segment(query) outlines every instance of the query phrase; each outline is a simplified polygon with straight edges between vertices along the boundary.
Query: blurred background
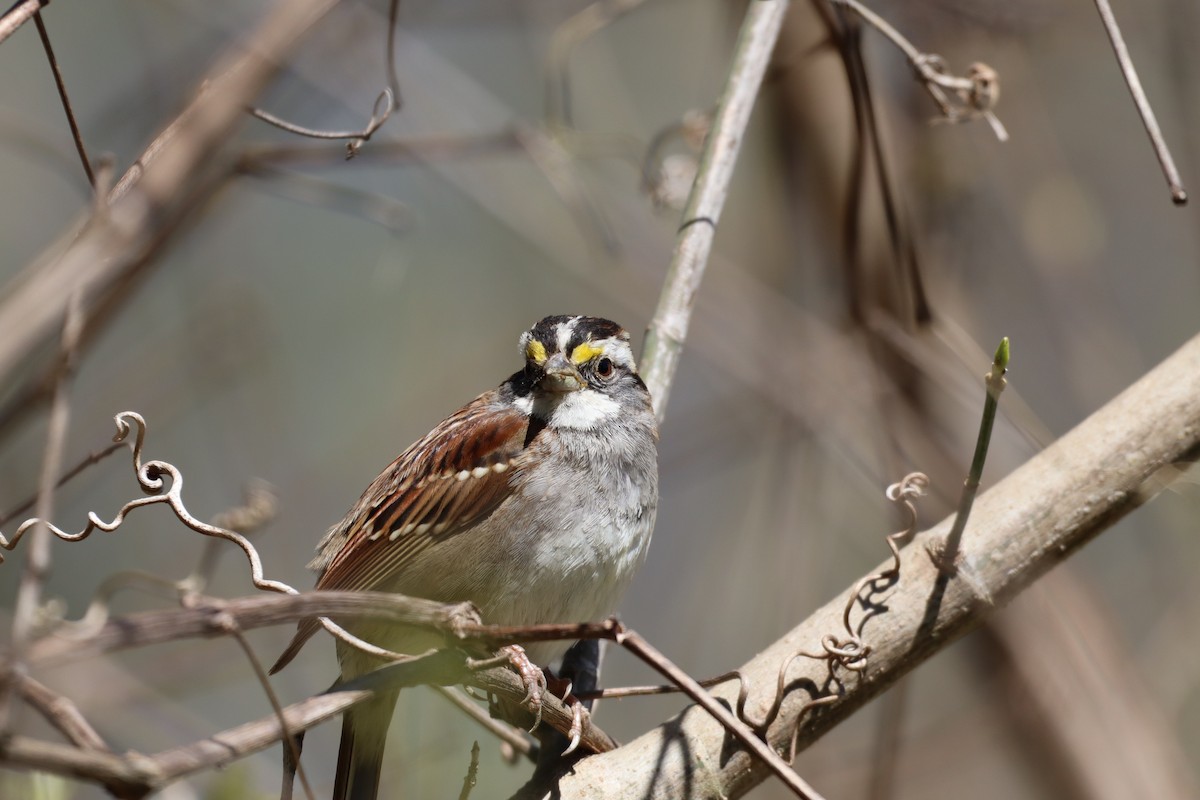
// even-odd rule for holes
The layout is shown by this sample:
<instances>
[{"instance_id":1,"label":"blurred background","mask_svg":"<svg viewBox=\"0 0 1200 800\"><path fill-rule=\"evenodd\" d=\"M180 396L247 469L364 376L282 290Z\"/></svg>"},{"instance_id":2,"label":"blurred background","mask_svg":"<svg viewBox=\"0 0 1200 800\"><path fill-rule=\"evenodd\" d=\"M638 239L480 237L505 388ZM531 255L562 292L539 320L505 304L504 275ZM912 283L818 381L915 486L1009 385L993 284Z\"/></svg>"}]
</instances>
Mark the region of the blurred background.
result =
<instances>
[{"instance_id":1,"label":"blurred background","mask_svg":"<svg viewBox=\"0 0 1200 800\"><path fill-rule=\"evenodd\" d=\"M662 499L652 552L620 616L696 677L734 669L887 556L883 539L900 521L882 492L910 470L929 473L933 491L918 507L925 526L951 511L972 453L991 351L1008 335L1014 354L983 489L1089 414L1196 333L1200 290L1196 207L1174 207L1092 4L879 2L872 5L921 50L942 55L955 75L981 60L1000 73L1005 144L984 121L930 125L937 110L893 45L819 1L794 3L750 128L661 434ZM144 272L78 358L65 463L106 445L115 412L136 409L150 424L146 452L182 469L188 508L202 519L239 504L247 480L265 479L278 493L279 516L255 538L270 576L307 589L311 548L384 465L445 415L518 369L517 335L544 314L583 313L615 318L641 339L664 275L694 159L697 122L721 93L744 3L697 0L630 2L403 2L395 51L403 105L351 162L342 143L305 140L248 117L230 150L236 169ZM1192 796L1200 782L1200 676L1197 496L1188 475L995 617L798 758L798 771L828 798L1104 798L1135 776L1147 796ZM119 175L183 106L218 55L245 38L270 4L221 0L98 0L49 6L44 15L92 159L110 153ZM214 639L126 652L38 676L75 699L117 751L180 746L271 711L235 643ZM14 291L27 267L89 210L90 198L36 30L28 24L0 46L0 291ZM267 111L311 128L363 127L386 78L387 3L346 2L316 28L260 102ZM403 693L386 764L395 797L448 797L458 792L474 738L483 748L476 798L506 797L531 771L502 763L498 744L430 691ZM1200 10L1169 0L1117 7L1134 60L1189 188L1197 191ZM76 618L106 575L136 568L179 579L193 569L204 543L159 507L136 514L115 534L55 545L48 591ZM45 395L29 389L53 360L49 346L0 388L0 507L11 508L35 492L46 436ZM57 494L56 521L75 531L90 509L107 518L139 492L124 456L89 469ZM164 791L170 799L276 796L280 760L277 748ZM660 698L602 702L596 722L627 741L682 708L682 699ZM323 690L337 673L330 644L317 639L273 682L286 702ZM304 760L320 795L332 785L337 722L309 734ZM230 597L252 593L245 561L228 551L209 593ZM606 685L657 683L655 676L621 652L607 658ZM292 634L289 627L250 634L260 658L270 663ZM0 565L0 606L11 609L24 554ZM171 598L132 591L114 601L121 613L171 605ZM43 780L39 797L104 797L95 787ZM582 11L600 22L556 60L556 46ZM34 797L30 777L0 770L0 797ZM25 709L17 730L54 737ZM762 800L787 796L769 781L749 795Z\"/></svg>"}]
</instances>

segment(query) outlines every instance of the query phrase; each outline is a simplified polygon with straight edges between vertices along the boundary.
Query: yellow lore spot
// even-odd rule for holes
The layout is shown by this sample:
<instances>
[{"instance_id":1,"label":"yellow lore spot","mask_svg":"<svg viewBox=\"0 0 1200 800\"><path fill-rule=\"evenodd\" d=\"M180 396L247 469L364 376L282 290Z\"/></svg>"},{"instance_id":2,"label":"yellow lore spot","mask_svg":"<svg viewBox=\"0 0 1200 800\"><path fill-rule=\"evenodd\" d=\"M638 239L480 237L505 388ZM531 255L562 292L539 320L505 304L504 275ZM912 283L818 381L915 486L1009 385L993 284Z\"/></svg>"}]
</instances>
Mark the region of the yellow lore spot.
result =
<instances>
[{"instance_id":1,"label":"yellow lore spot","mask_svg":"<svg viewBox=\"0 0 1200 800\"><path fill-rule=\"evenodd\" d=\"M545 346L539 341L535 339L531 339L526 346L526 357L539 366L544 364L547 358Z\"/></svg>"},{"instance_id":2,"label":"yellow lore spot","mask_svg":"<svg viewBox=\"0 0 1200 800\"><path fill-rule=\"evenodd\" d=\"M603 353L603 348L589 342L584 342L577 346L571 353L571 362L578 367Z\"/></svg>"}]
</instances>

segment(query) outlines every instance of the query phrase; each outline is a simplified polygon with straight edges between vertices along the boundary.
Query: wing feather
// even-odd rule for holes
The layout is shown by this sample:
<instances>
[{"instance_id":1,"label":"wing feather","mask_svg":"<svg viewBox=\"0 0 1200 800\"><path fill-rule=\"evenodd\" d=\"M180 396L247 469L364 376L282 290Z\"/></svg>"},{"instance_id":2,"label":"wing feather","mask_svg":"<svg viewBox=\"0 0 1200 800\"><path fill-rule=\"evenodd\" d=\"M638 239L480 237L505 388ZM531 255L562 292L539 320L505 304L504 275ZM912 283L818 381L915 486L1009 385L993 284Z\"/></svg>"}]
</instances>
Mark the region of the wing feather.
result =
<instances>
[{"instance_id":1,"label":"wing feather","mask_svg":"<svg viewBox=\"0 0 1200 800\"><path fill-rule=\"evenodd\" d=\"M442 422L424 438L412 445L373 481L357 504L324 538L312 566L322 570L317 589L369 589L378 587L427 546L475 524L490 515L511 493L510 479L524 457L529 416L501 401L496 391L481 396Z\"/></svg>"}]
</instances>

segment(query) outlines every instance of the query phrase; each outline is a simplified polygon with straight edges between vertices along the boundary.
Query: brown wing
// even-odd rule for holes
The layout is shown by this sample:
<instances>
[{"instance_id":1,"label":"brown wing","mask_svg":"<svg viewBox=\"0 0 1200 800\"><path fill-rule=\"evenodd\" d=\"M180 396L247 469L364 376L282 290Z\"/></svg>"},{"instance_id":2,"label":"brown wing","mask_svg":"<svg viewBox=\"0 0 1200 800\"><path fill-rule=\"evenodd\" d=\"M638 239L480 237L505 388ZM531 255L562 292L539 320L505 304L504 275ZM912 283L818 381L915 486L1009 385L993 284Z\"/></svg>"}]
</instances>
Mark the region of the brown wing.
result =
<instances>
[{"instance_id":1,"label":"brown wing","mask_svg":"<svg viewBox=\"0 0 1200 800\"><path fill-rule=\"evenodd\" d=\"M486 393L455 413L400 455L370 485L346 517L326 534L310 567L321 571L316 588L330 590L370 590L405 567L405 563L424 548L485 518L509 495L510 474L522 466L530 418L513 408L500 403L497 391ZM272 674L285 667L319 628L316 619L302 620L292 641L270 670Z\"/></svg>"},{"instance_id":2,"label":"brown wing","mask_svg":"<svg viewBox=\"0 0 1200 800\"><path fill-rule=\"evenodd\" d=\"M404 568L405 563L426 547L484 519L509 495L511 472L521 467L529 416L499 402L497 391L486 393L439 424L434 430L403 452L369 487L343 521L331 529L324 539L313 565L322 569L317 589L371 590Z\"/></svg>"}]
</instances>

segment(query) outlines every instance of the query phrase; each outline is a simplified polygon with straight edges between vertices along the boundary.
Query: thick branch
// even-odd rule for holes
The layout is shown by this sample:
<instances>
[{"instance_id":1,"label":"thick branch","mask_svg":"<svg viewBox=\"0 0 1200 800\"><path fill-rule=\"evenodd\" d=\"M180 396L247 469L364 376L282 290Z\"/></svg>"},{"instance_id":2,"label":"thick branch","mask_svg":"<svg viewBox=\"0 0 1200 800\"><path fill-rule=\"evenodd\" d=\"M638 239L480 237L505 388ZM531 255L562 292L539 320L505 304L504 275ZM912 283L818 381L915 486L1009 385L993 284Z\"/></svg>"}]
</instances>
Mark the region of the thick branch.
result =
<instances>
[{"instance_id":1,"label":"thick branch","mask_svg":"<svg viewBox=\"0 0 1200 800\"><path fill-rule=\"evenodd\" d=\"M804 749L920 663L981 622L988 613L1164 487L1161 467L1192 458L1200 448L1200 340L1198 336L1096 413L979 498L964 537L958 576L941 578L929 551L939 546L950 529L952 517L920 535L904 550L900 581L871 598L870 613L860 615L863 639L873 648L864 674L848 678L841 698L804 718L797 745ZM727 735L704 711L695 706L618 750L583 760L557 782L561 798L625 797L635 785L643 798L710 798L739 796L766 777L765 768L729 742ZM849 595L848 589L741 669L752 682L748 713L759 718L770 703L780 665L799 651L819 652L822 635L838 632ZM800 657L789 670L789 694L767 737L774 748L787 751L798 714L830 677L825 662ZM733 703L738 689L731 681L715 693ZM539 796L542 785L521 796Z\"/></svg>"}]
</instances>

